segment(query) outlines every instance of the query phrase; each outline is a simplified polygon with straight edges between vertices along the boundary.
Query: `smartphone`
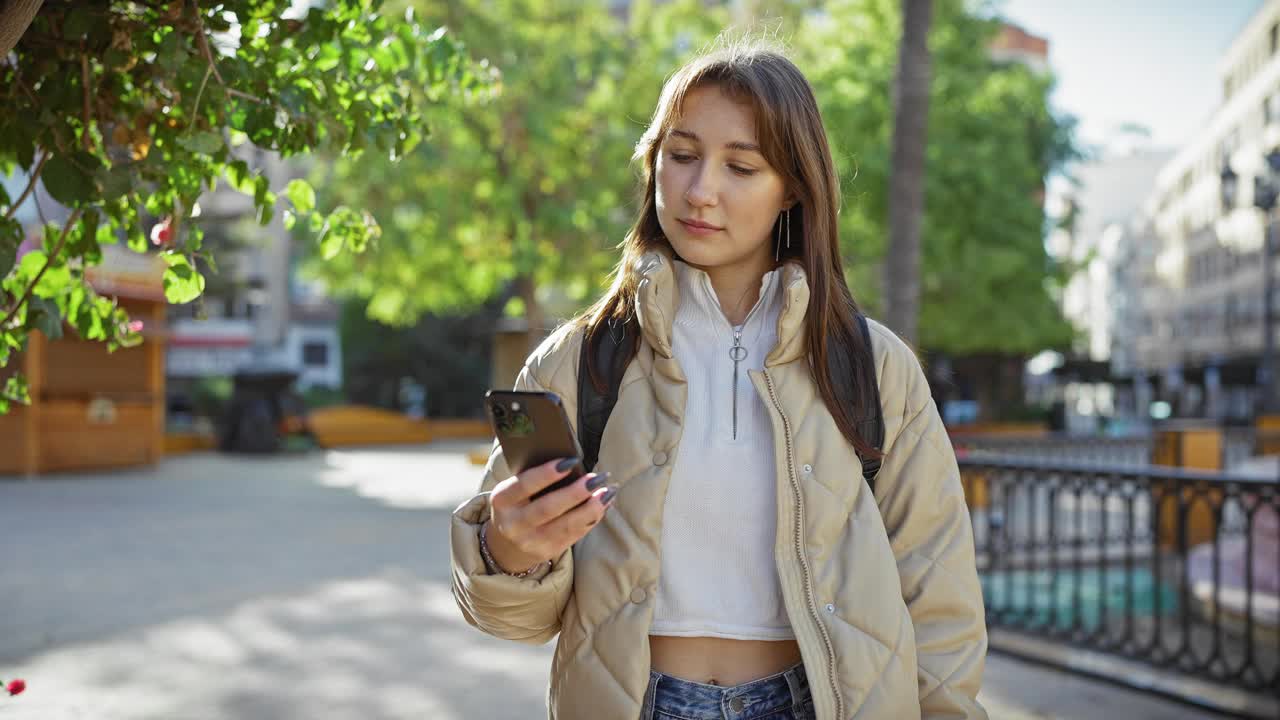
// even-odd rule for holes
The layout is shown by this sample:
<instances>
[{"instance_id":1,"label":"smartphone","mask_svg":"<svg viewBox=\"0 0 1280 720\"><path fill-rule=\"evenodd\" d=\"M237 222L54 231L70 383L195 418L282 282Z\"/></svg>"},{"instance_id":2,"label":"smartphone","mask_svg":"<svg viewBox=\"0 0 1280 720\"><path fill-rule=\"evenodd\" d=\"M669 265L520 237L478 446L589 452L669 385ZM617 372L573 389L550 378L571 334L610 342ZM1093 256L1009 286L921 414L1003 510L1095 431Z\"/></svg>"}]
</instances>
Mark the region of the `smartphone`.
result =
<instances>
[{"instance_id":1,"label":"smartphone","mask_svg":"<svg viewBox=\"0 0 1280 720\"><path fill-rule=\"evenodd\" d=\"M554 460L572 457L581 458L582 452L561 400L555 393L505 390L489 390L485 396L486 413L511 470L517 474L532 467ZM539 491L530 498L535 499L562 487L570 485L586 473L580 460L566 477Z\"/></svg>"}]
</instances>

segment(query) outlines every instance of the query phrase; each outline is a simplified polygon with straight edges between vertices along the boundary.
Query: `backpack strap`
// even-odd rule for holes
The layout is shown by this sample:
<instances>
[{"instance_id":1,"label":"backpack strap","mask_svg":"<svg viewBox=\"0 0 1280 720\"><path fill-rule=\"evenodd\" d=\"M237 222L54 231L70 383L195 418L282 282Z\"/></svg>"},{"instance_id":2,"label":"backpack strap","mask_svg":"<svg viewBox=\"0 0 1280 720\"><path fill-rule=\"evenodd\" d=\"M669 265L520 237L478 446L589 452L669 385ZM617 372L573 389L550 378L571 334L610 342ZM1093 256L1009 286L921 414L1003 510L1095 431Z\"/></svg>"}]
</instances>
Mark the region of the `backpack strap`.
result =
<instances>
[{"instance_id":1,"label":"backpack strap","mask_svg":"<svg viewBox=\"0 0 1280 720\"><path fill-rule=\"evenodd\" d=\"M868 403L870 412L859 423L859 433L861 437L878 450L883 446L885 431L877 380L873 363L866 363L859 366L858 371L865 381L862 386L871 388L871 396ZM861 458L864 477L874 496L874 482L881 466L881 460L877 458ZM865 345L869 353L873 347L867 318L859 312L856 316Z\"/></svg>"},{"instance_id":2,"label":"backpack strap","mask_svg":"<svg viewBox=\"0 0 1280 720\"><path fill-rule=\"evenodd\" d=\"M605 426L616 402L621 382L627 366L635 353L635 346L639 339L639 333L633 321L622 322L609 318L604 332L597 332L593 339L589 334L582 341L578 370L578 434L584 468L590 473L598 460L599 449ZM602 395L591 381L587 360L592 357L597 371L604 374L608 390Z\"/></svg>"}]
</instances>

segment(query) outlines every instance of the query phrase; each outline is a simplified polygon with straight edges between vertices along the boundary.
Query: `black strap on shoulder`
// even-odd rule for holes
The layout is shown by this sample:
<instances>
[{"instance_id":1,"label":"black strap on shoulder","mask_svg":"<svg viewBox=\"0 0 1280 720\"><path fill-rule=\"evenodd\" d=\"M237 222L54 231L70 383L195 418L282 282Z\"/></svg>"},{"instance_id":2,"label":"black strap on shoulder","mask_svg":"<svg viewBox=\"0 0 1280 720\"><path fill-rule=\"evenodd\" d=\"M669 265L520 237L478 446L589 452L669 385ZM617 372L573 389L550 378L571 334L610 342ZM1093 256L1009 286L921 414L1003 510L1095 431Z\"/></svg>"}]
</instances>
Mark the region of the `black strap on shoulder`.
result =
<instances>
[{"instance_id":1,"label":"black strap on shoulder","mask_svg":"<svg viewBox=\"0 0 1280 720\"><path fill-rule=\"evenodd\" d=\"M871 389L871 396L868 400L868 412L859 423L859 434L869 444L878 450L882 448L885 431L874 363L863 363L859 365L858 371L864 378L863 386ZM863 475L874 495L874 482L881 466L881 458L862 458ZM856 315L866 349L866 357L873 357L870 330L866 317L860 313Z\"/></svg>"},{"instance_id":2,"label":"black strap on shoulder","mask_svg":"<svg viewBox=\"0 0 1280 720\"><path fill-rule=\"evenodd\" d=\"M609 417L616 403L621 381L639 338L639 333L633 321L623 323L609 318L606 332L597 332L594 338L584 338L581 349L578 377L578 428L584 466L589 473L598 460L601 439ZM864 440L877 449L883 447L884 427L874 365L870 363L861 363L858 370L867 380L864 386L871 388L872 394L868 403L869 414L860 422L859 431ZM587 363L588 357L594 357L597 370L606 373L607 392L602 395L591 381ZM863 475L874 493L874 481L881 465L880 458L862 458ZM858 313L857 318L869 356L871 347L871 337L866 317Z\"/></svg>"},{"instance_id":3,"label":"black strap on shoulder","mask_svg":"<svg viewBox=\"0 0 1280 720\"><path fill-rule=\"evenodd\" d=\"M616 402L621 382L627 366L635 354L635 346L640 338L634 320L623 322L609 317L604 331L585 337L582 343L578 370L578 432L584 466L587 472L591 472L598 460L599 449L605 426ZM592 356L597 372L602 373L607 385L607 393L601 394L591 380L587 361Z\"/></svg>"}]
</instances>

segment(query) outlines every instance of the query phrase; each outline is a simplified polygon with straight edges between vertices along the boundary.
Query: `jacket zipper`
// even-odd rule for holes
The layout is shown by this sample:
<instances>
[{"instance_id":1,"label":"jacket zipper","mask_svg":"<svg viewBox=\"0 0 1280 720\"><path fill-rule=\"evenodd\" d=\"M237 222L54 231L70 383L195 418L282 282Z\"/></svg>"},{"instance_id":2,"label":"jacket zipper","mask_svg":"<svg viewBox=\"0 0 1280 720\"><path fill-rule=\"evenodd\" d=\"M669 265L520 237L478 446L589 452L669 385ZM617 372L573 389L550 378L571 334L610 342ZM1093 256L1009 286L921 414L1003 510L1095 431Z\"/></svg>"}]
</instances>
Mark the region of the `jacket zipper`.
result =
<instances>
[{"instance_id":1,"label":"jacket zipper","mask_svg":"<svg viewBox=\"0 0 1280 720\"><path fill-rule=\"evenodd\" d=\"M794 468L791 432L789 422L778 401L772 379L768 371L763 370L771 400L783 422L787 458L788 478L791 483L795 497L794 546L803 573L805 597L812 617L821 634L827 649L828 675L836 702L836 718L844 717L843 703L837 681L834 659L834 648L828 633L818 614L812 593L809 567L803 550L801 532L800 491Z\"/></svg>"},{"instance_id":2,"label":"jacket zipper","mask_svg":"<svg viewBox=\"0 0 1280 720\"><path fill-rule=\"evenodd\" d=\"M730 351L730 355L733 365L732 408L732 439L737 440L738 418L739 364L746 356L746 350L741 345L742 328L746 326L744 321L743 326L733 328L734 338L734 344Z\"/></svg>"},{"instance_id":3,"label":"jacket zipper","mask_svg":"<svg viewBox=\"0 0 1280 720\"><path fill-rule=\"evenodd\" d=\"M767 299L760 297L740 325L735 327L730 325L733 335L734 344L729 353L730 357L733 362L732 413L732 439L737 440L738 418L739 365L748 355L748 351L741 343L741 336L750 320L763 305L767 304ZM712 289L712 297L716 297Z\"/></svg>"}]
</instances>

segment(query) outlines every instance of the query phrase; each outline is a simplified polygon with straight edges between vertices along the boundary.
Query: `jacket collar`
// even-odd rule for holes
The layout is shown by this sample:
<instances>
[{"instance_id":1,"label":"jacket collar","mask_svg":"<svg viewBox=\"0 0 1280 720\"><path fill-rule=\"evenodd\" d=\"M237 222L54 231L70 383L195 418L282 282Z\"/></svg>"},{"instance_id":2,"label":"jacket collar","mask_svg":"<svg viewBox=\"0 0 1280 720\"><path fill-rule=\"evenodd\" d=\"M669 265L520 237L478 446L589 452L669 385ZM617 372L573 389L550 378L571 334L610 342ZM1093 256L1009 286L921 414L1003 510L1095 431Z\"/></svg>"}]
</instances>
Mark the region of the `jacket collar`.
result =
<instances>
[{"instance_id":1,"label":"jacket collar","mask_svg":"<svg viewBox=\"0 0 1280 720\"><path fill-rule=\"evenodd\" d=\"M669 359L673 357L671 344L672 326L679 301L679 288L675 273L673 256L668 248L646 251L633 268L640 278L636 304L636 312L644 339L659 355ZM790 261L783 264L782 285L782 308L778 318L777 343L765 360L766 367L788 363L804 357L806 351L804 322L810 294L805 271L798 262Z\"/></svg>"}]
</instances>

